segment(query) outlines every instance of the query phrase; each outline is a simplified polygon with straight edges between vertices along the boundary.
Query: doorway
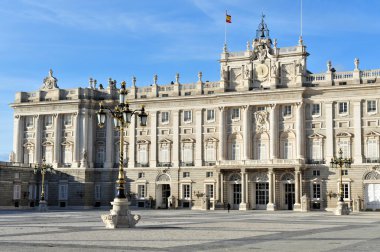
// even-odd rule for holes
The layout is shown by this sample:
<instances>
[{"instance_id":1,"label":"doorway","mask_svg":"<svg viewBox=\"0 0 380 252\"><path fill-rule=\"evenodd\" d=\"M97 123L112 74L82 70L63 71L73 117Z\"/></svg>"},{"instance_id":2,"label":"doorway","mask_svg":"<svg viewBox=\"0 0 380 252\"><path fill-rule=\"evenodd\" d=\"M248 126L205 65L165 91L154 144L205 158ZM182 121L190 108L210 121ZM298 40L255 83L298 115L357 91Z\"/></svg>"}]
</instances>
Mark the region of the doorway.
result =
<instances>
[{"instance_id":1,"label":"doorway","mask_svg":"<svg viewBox=\"0 0 380 252\"><path fill-rule=\"evenodd\" d=\"M163 208L167 209L169 206L168 199L170 196L171 195L170 184L162 184L162 208Z\"/></svg>"},{"instance_id":2,"label":"doorway","mask_svg":"<svg viewBox=\"0 0 380 252\"><path fill-rule=\"evenodd\" d=\"M295 201L295 187L294 183L290 183L288 184L284 184L285 188L285 206L287 210L293 210L293 208Z\"/></svg>"},{"instance_id":3,"label":"doorway","mask_svg":"<svg viewBox=\"0 0 380 252\"><path fill-rule=\"evenodd\" d=\"M259 183L256 183L256 209L261 210L265 210L269 201L269 183L263 182Z\"/></svg>"},{"instance_id":4,"label":"doorway","mask_svg":"<svg viewBox=\"0 0 380 252\"><path fill-rule=\"evenodd\" d=\"M233 187L233 209L239 209L239 205L241 202L241 184L234 184L232 185Z\"/></svg>"}]
</instances>

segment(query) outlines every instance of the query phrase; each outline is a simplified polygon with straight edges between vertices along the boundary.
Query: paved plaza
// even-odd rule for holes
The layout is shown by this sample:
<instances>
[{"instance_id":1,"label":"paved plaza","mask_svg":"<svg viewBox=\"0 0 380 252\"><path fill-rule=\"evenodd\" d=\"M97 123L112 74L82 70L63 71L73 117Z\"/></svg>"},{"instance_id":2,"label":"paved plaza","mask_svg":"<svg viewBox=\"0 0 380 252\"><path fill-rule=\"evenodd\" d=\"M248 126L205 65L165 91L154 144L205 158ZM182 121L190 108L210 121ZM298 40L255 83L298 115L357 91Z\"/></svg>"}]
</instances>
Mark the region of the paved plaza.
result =
<instances>
[{"instance_id":1,"label":"paved plaza","mask_svg":"<svg viewBox=\"0 0 380 252\"><path fill-rule=\"evenodd\" d=\"M354 213L348 216L335 216L328 212L319 212L299 213L288 211L269 212L265 211L232 211L228 213L224 211L157 210L132 211L143 216L135 229L124 229L106 230L99 216L109 212L105 211L52 211L45 213L26 211L9 211L1 210L0 215L0 251L7 251L149 251L276 251L380 251L380 212L368 212Z\"/></svg>"}]
</instances>

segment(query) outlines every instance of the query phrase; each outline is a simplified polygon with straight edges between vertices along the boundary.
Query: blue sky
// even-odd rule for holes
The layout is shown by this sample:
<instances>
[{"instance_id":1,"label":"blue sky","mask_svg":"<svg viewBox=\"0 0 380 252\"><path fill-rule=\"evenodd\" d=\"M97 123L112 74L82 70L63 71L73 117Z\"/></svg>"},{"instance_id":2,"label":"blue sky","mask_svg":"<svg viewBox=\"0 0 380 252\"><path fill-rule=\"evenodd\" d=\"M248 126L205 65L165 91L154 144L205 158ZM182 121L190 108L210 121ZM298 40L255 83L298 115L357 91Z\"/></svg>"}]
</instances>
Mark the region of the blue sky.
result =
<instances>
[{"instance_id":1,"label":"blue sky","mask_svg":"<svg viewBox=\"0 0 380 252\"><path fill-rule=\"evenodd\" d=\"M2 115L0 126L0 160L7 160L12 147L13 113L9 106L17 91L35 91L40 87L43 79L52 67L60 88L87 87L88 78L92 77L105 84L109 76L119 81L126 80L129 85L134 74L137 78L137 86L145 86L151 84L153 75L158 74L158 84L170 83L178 71L181 75L180 82L184 83L197 81L197 71L202 71L204 80L219 80L219 67L218 60L224 41L225 9L232 15L232 24L228 24L228 46L230 51L245 51L246 41L253 39L262 11L265 15L272 39L277 38L279 47L296 45L300 31L300 0L162 0L156 1L106 0L0 0L0 110ZM303 37L310 55L308 59L308 69L314 73L326 71L326 60L332 60L333 66L339 71L354 69L353 59L359 57L361 69L369 69L380 68L380 63L377 59L380 53L380 22L379 17L380 1L372 0L350 0L342 1L320 0L303 0Z\"/></svg>"}]
</instances>

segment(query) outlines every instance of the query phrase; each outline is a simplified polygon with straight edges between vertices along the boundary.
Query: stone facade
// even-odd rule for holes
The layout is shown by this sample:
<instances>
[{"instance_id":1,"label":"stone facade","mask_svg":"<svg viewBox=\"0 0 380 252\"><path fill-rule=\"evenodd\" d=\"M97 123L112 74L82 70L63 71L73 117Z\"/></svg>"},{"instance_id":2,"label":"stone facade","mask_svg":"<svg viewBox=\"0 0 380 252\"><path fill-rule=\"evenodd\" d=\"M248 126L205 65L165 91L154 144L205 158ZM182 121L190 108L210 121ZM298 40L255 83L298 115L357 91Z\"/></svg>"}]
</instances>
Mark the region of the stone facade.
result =
<instances>
[{"instance_id":1,"label":"stone facade","mask_svg":"<svg viewBox=\"0 0 380 252\"><path fill-rule=\"evenodd\" d=\"M339 190L339 169L329 168L329 161L342 149L345 158L353 158L352 168L343 171L344 192L345 200L358 209L380 209L379 150L379 127L380 70L360 70L358 58L354 60L354 71L336 72L329 61L325 73L313 74L307 69L307 51L301 37L297 46L277 48L277 41L270 38L263 19L252 43L247 42L246 50L241 52L229 52L226 44L220 58L220 80L212 82L203 81L201 71L195 83L182 84L178 73L175 82L167 85L159 85L157 75L153 79L153 83L146 87L137 87L135 77L129 90L128 97L131 108L138 109L144 103L148 116L148 126L142 127L133 119L125 135L125 161L128 193L138 207L209 209L225 208L229 202L234 210L258 209L277 210L327 209L336 207ZM49 195L58 194L65 198L65 206L108 206L114 195L119 153L118 132L114 129L112 118L108 116L105 128L97 128L96 113L99 108L99 100L111 108L118 103L117 82L110 77L107 88L90 78L89 88L63 89L58 87L57 80L50 71L40 90L33 92L20 92L11 106L14 110L14 152L11 156L13 164L26 164L40 162L43 157L67 178L54 178L49 184ZM50 206L60 206L62 201L53 197L48 200Z\"/></svg>"}]
</instances>

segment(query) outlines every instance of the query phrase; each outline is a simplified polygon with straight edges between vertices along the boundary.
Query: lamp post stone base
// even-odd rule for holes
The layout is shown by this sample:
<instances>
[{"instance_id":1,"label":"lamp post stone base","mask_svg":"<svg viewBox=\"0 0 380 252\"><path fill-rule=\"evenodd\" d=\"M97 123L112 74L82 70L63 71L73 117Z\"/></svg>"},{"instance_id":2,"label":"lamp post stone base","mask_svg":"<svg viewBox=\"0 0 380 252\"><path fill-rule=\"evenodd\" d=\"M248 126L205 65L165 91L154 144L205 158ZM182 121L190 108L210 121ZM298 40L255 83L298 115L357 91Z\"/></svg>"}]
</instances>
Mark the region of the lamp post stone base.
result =
<instances>
[{"instance_id":1,"label":"lamp post stone base","mask_svg":"<svg viewBox=\"0 0 380 252\"><path fill-rule=\"evenodd\" d=\"M276 209L276 205L273 203L268 203L267 205L267 209L265 210L270 211L275 211Z\"/></svg>"},{"instance_id":2,"label":"lamp post stone base","mask_svg":"<svg viewBox=\"0 0 380 252\"><path fill-rule=\"evenodd\" d=\"M48 211L47 202L44 200L40 200L42 201L39 201L38 211L41 212L46 212Z\"/></svg>"},{"instance_id":3,"label":"lamp post stone base","mask_svg":"<svg viewBox=\"0 0 380 252\"><path fill-rule=\"evenodd\" d=\"M115 198L113 202L110 203L114 206L113 207L111 211L110 209L110 214L106 214L101 216L102 219L107 229L126 228L133 228L138 222L141 218L141 216L139 215L132 215L129 209L128 208L128 200L125 198Z\"/></svg>"},{"instance_id":4,"label":"lamp post stone base","mask_svg":"<svg viewBox=\"0 0 380 252\"><path fill-rule=\"evenodd\" d=\"M337 215L349 215L350 210L349 212L348 204L343 202L338 201L337 206L335 210L334 209L334 214Z\"/></svg>"}]
</instances>

